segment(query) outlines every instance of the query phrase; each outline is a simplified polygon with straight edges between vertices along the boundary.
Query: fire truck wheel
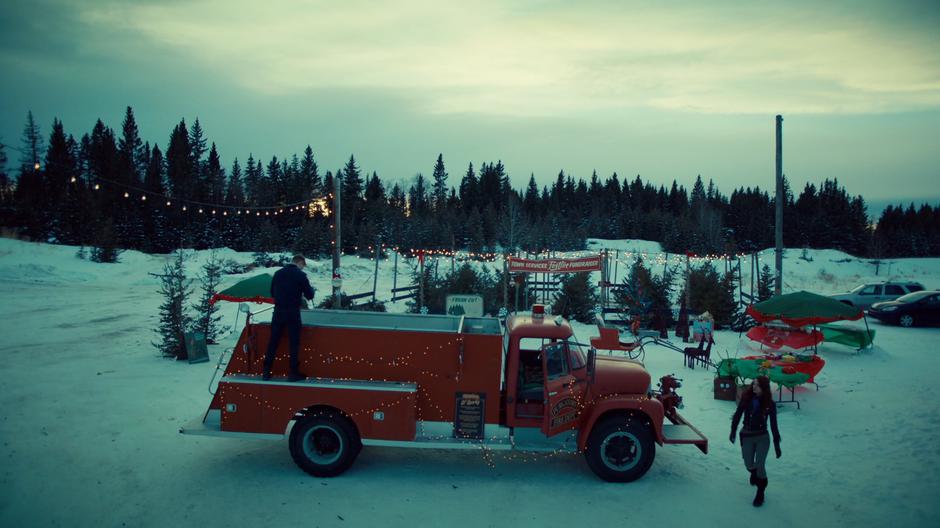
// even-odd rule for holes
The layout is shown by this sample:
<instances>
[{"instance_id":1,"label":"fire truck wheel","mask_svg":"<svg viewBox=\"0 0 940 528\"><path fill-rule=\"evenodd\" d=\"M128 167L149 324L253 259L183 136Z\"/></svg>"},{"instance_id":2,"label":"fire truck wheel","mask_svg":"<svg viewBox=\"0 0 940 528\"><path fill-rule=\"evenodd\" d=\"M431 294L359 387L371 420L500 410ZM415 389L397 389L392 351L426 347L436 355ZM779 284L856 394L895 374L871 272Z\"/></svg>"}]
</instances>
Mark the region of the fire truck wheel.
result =
<instances>
[{"instance_id":1,"label":"fire truck wheel","mask_svg":"<svg viewBox=\"0 0 940 528\"><path fill-rule=\"evenodd\" d=\"M588 465L596 475L609 482L631 482L643 476L651 466L655 457L655 447L652 433L646 424L636 419L619 416L606 419L596 424L589 436L585 454Z\"/></svg>"},{"instance_id":2,"label":"fire truck wheel","mask_svg":"<svg viewBox=\"0 0 940 528\"><path fill-rule=\"evenodd\" d=\"M361 449L361 444L354 426L345 418L332 413L323 413L309 416L297 423L292 429L289 441L289 446L292 457L297 465L306 472L317 477L332 477L341 474L351 466Z\"/></svg>"}]
</instances>

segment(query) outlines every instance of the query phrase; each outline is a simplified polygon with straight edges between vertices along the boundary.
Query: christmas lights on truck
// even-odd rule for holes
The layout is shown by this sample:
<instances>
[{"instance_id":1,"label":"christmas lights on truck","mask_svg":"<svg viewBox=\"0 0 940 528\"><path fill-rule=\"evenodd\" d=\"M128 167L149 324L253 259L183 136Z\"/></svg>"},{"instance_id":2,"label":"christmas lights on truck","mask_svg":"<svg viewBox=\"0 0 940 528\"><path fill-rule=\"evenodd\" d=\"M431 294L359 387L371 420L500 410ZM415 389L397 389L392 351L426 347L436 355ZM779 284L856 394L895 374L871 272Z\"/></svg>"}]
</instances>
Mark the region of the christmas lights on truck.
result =
<instances>
[{"instance_id":1,"label":"christmas lights on truck","mask_svg":"<svg viewBox=\"0 0 940 528\"><path fill-rule=\"evenodd\" d=\"M262 363L271 325L249 319L228 359L206 414L179 430L185 434L286 440L293 460L306 472L319 477L333 477L349 469L364 446L583 453L590 468L604 481L627 482L642 477L652 464L657 444L692 444L707 454L708 440L677 412L676 379L663 377L660 390L652 390L651 377L641 362L597 355L595 350L577 343L568 321L543 315L538 305L532 312L510 315L504 324L496 318L315 310L303 311L299 356L300 371L309 378L298 382L287 381L287 343L281 343L270 380L262 380Z\"/></svg>"}]
</instances>

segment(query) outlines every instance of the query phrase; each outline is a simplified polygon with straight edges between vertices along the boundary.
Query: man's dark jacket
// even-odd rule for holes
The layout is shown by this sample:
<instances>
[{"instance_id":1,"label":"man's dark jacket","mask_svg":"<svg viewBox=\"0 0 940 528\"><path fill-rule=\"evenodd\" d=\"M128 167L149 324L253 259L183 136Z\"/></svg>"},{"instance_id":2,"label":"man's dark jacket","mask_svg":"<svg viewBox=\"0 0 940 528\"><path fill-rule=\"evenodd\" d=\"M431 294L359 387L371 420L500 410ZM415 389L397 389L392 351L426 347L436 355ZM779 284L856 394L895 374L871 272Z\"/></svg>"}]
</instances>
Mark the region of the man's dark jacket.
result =
<instances>
[{"instance_id":1,"label":"man's dark jacket","mask_svg":"<svg viewBox=\"0 0 940 528\"><path fill-rule=\"evenodd\" d=\"M293 264L288 264L274 274L271 284L271 296L275 299L275 311L299 311L301 306L301 295L309 300L313 300L314 292L305 273L300 268Z\"/></svg>"}]
</instances>

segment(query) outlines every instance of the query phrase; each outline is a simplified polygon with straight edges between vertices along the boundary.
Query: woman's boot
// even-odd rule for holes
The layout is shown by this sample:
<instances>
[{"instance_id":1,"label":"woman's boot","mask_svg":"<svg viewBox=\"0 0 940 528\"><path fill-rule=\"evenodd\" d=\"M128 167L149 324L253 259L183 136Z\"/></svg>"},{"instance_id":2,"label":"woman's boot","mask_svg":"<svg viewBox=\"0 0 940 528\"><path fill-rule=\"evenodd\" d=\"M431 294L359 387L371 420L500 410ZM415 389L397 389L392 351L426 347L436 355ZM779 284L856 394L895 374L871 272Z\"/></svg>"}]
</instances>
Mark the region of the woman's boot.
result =
<instances>
[{"instance_id":1,"label":"woman's boot","mask_svg":"<svg viewBox=\"0 0 940 528\"><path fill-rule=\"evenodd\" d=\"M750 469L749 468L750 476L749 482L751 486L755 486L757 485L757 481L756 470L754 469Z\"/></svg>"},{"instance_id":2,"label":"woman's boot","mask_svg":"<svg viewBox=\"0 0 940 528\"><path fill-rule=\"evenodd\" d=\"M757 478L757 493L755 497L753 502L753 506L757 507L761 506L764 502L764 496L765 490L767 486L768 480L767 478Z\"/></svg>"}]
</instances>

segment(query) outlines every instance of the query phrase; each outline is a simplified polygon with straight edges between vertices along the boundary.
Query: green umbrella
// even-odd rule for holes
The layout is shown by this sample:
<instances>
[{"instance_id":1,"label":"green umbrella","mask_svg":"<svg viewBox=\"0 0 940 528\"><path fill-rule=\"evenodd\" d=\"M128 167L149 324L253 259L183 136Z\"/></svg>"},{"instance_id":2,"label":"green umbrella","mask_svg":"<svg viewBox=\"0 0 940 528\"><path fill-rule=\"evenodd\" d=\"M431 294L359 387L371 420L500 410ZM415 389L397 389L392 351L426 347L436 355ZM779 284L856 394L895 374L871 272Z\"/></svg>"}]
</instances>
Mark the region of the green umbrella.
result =
<instances>
[{"instance_id":1,"label":"green umbrella","mask_svg":"<svg viewBox=\"0 0 940 528\"><path fill-rule=\"evenodd\" d=\"M241 281L230 287L214 295L210 301L210 305L220 300L234 302L240 302L275 303L270 293L271 283L273 278L271 274L263 273Z\"/></svg>"},{"instance_id":2,"label":"green umbrella","mask_svg":"<svg viewBox=\"0 0 940 528\"><path fill-rule=\"evenodd\" d=\"M775 320L779 320L793 327L801 327L843 320L858 320L864 316L864 312L860 309L843 303L828 297L804 291L800 291L791 294L775 296L765 301L751 305L746 312L757 321L762 323Z\"/></svg>"}]
</instances>

